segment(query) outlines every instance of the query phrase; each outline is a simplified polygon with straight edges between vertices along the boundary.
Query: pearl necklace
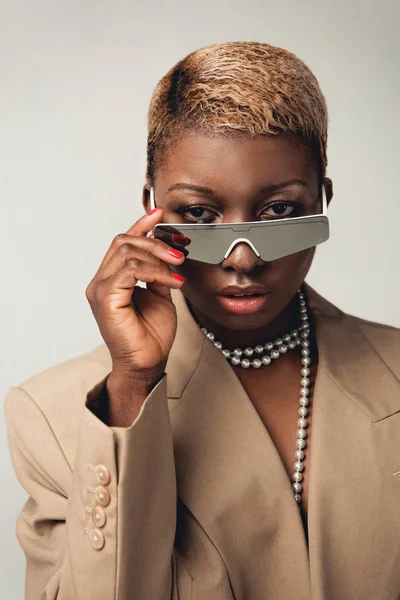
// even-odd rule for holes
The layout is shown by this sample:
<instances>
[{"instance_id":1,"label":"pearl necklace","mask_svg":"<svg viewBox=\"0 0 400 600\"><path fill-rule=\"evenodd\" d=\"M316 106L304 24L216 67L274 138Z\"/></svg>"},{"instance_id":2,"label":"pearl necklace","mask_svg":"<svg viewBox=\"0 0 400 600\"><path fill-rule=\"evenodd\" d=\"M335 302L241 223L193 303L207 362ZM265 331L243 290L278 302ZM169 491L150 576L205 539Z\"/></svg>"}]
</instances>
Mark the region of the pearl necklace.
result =
<instances>
[{"instance_id":1,"label":"pearl necklace","mask_svg":"<svg viewBox=\"0 0 400 600\"><path fill-rule=\"evenodd\" d=\"M298 506L300 507L304 464L307 432L306 429L308 425L307 419L309 402L310 368L311 363L310 354L310 326L307 306L304 294L300 288L297 293L301 325L296 329L290 331L272 341L267 342L263 345L258 345L253 348L247 346L244 350L237 348L232 351L223 348L221 342L216 341L213 333L202 326L201 330L204 334L222 353L235 366L258 368L269 365L289 350L294 350L297 346L301 345L301 385L299 402L300 406L298 412L300 416L297 422L298 428L297 433L294 469L292 476L294 496ZM255 354L260 355L266 351L270 353L260 358L248 359Z\"/></svg>"}]
</instances>

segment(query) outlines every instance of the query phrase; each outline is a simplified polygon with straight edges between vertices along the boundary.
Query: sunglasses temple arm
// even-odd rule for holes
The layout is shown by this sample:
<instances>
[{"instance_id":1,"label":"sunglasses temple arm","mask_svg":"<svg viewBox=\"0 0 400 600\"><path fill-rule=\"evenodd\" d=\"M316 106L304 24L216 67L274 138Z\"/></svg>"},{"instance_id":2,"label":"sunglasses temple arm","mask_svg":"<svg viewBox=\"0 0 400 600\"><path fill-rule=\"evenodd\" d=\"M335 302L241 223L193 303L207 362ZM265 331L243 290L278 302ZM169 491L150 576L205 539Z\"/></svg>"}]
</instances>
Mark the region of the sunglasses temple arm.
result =
<instances>
[{"instance_id":1,"label":"sunglasses temple arm","mask_svg":"<svg viewBox=\"0 0 400 600\"><path fill-rule=\"evenodd\" d=\"M154 195L153 187L151 187L150 190L150 210L153 210L155 208L155 204Z\"/></svg>"},{"instance_id":2,"label":"sunglasses temple arm","mask_svg":"<svg viewBox=\"0 0 400 600\"><path fill-rule=\"evenodd\" d=\"M322 214L325 216L327 216L327 202L325 186L326 185L322 184Z\"/></svg>"}]
</instances>

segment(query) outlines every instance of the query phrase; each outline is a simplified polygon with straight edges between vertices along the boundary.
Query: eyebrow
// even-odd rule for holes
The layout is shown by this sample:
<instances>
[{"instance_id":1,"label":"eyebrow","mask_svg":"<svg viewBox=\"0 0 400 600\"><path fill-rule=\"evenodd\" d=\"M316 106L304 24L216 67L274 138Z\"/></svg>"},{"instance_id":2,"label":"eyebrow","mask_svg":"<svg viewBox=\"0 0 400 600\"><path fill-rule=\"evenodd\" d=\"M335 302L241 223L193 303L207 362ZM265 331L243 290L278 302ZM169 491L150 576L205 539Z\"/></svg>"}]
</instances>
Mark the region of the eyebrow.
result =
<instances>
[{"instance_id":1,"label":"eyebrow","mask_svg":"<svg viewBox=\"0 0 400 600\"><path fill-rule=\"evenodd\" d=\"M168 188L167 193L174 190L179 189L184 189L198 192L211 197L215 197L215 192L210 188L205 187L186 183L177 183ZM259 194L269 193L277 191L287 186L295 184L299 185L303 187L307 187L307 183L305 181L298 179L292 179L286 181L274 184L267 185L260 189Z\"/></svg>"}]
</instances>

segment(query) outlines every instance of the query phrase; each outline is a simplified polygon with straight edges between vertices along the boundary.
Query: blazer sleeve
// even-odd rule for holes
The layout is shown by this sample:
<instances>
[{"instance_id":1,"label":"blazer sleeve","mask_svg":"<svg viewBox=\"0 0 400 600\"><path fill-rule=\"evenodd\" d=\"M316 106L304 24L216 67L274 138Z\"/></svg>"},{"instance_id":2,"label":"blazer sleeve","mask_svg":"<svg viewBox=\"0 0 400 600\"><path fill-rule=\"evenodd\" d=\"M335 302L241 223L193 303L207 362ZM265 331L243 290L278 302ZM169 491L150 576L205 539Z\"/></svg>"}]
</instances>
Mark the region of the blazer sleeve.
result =
<instances>
[{"instance_id":1,"label":"blazer sleeve","mask_svg":"<svg viewBox=\"0 0 400 600\"><path fill-rule=\"evenodd\" d=\"M95 598L99 600L169 600L172 592L172 558L176 524L176 480L171 428L167 398L167 375L165 374L146 399L137 418L129 428L108 427L87 406L103 391L106 377L87 394L79 425L73 470L47 418L35 400L21 387L12 388L7 395L4 406L11 457L17 477L29 496L17 520L16 534L26 556L26 600L85 600Z\"/></svg>"}]
</instances>

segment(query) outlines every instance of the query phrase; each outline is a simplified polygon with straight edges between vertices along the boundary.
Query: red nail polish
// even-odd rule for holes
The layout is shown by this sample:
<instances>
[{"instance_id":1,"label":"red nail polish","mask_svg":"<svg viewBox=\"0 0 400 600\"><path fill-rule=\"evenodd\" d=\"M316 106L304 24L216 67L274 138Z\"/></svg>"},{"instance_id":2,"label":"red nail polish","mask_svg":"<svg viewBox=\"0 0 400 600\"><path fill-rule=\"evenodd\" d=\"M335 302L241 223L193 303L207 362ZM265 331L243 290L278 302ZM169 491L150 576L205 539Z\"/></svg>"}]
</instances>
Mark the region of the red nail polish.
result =
<instances>
[{"instance_id":1,"label":"red nail polish","mask_svg":"<svg viewBox=\"0 0 400 600\"><path fill-rule=\"evenodd\" d=\"M186 278L177 273L173 272L172 273L172 274L178 281L183 282L184 282Z\"/></svg>"},{"instance_id":2,"label":"red nail polish","mask_svg":"<svg viewBox=\"0 0 400 600\"><path fill-rule=\"evenodd\" d=\"M186 243L190 242L190 239L183 235L179 234L172 234L172 237L175 242L183 244L188 244Z\"/></svg>"},{"instance_id":3,"label":"red nail polish","mask_svg":"<svg viewBox=\"0 0 400 600\"><path fill-rule=\"evenodd\" d=\"M177 258L181 258L183 255L184 254L180 251L170 247L168 247L167 250L173 257Z\"/></svg>"},{"instance_id":4,"label":"red nail polish","mask_svg":"<svg viewBox=\"0 0 400 600\"><path fill-rule=\"evenodd\" d=\"M147 213L147 216L151 215L160 210L161 207L157 207L153 209Z\"/></svg>"}]
</instances>

